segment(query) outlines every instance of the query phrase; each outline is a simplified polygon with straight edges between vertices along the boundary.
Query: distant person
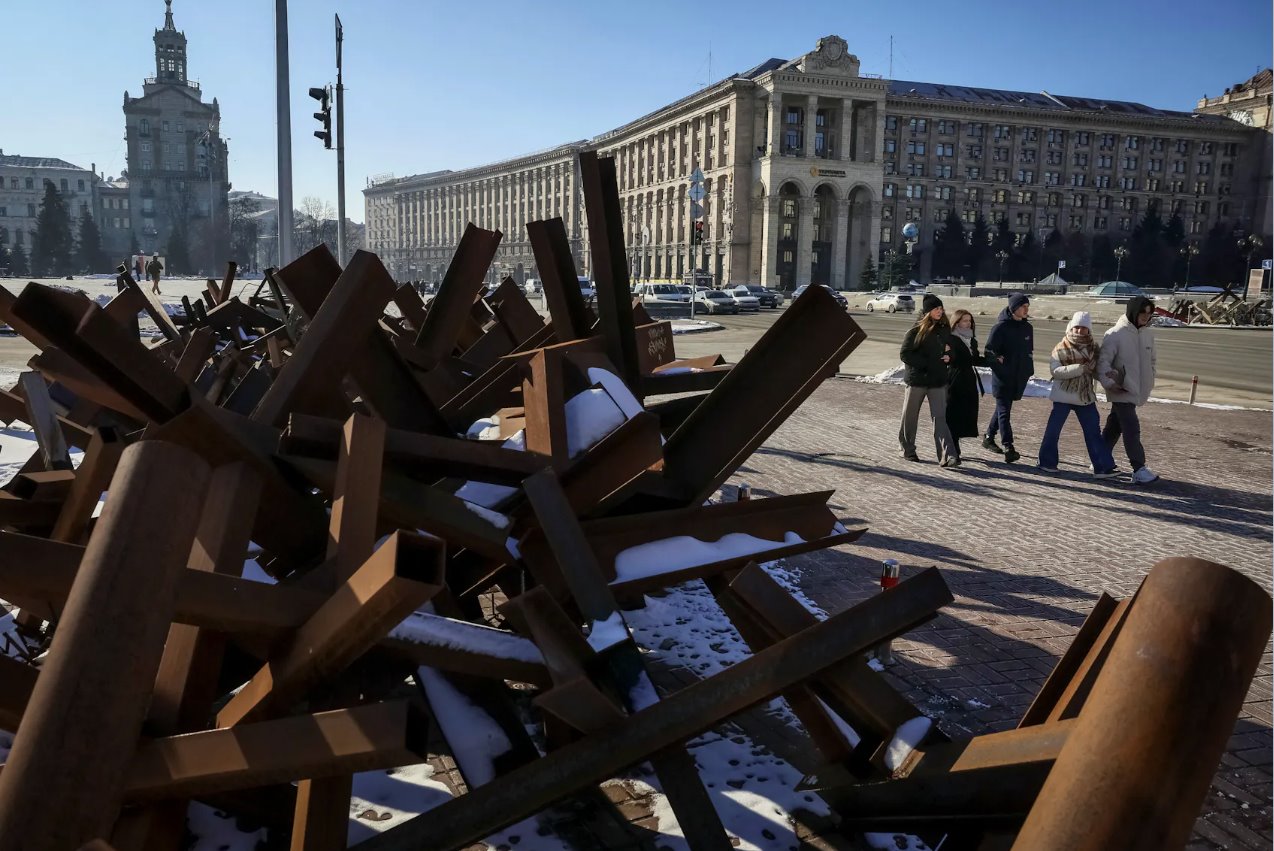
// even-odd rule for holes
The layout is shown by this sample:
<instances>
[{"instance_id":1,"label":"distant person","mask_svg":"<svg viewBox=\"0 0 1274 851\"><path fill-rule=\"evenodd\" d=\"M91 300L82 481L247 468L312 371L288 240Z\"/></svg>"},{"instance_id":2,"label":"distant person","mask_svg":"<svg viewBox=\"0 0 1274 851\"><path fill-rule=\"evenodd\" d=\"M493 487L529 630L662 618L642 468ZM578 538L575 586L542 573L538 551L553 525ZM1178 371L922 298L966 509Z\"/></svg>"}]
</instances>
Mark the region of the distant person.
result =
<instances>
[{"instance_id":1,"label":"distant person","mask_svg":"<svg viewBox=\"0 0 1274 851\"><path fill-rule=\"evenodd\" d=\"M902 421L899 432L899 442L903 458L910 461L919 461L916 451L915 442L920 406L927 399L934 432L934 440L938 459L943 467L957 467L960 462L948 428L946 414L947 366L950 361L949 324L941 301L936 295L928 294L923 298L921 319L906 334L900 350L900 358L906 367L904 379L905 385Z\"/></svg>"},{"instance_id":2,"label":"distant person","mask_svg":"<svg viewBox=\"0 0 1274 851\"><path fill-rule=\"evenodd\" d=\"M1011 419L1012 404L1022 398L1033 371L1033 328L1029 321L1029 298L1020 292L1009 296L1008 307L1002 310L986 341L985 357L992 374L992 394L995 399L995 409L987 426L982 443L985 449L1003 455L1006 463L1013 463L1021 457L1015 448ZM997 435L1002 439L1003 448L996 444L995 439Z\"/></svg>"},{"instance_id":3,"label":"distant person","mask_svg":"<svg viewBox=\"0 0 1274 851\"><path fill-rule=\"evenodd\" d=\"M1111 407L1103 432L1104 443L1111 451L1122 436L1126 453L1133 470L1133 483L1148 484L1160 477L1147 467L1137 408L1148 401L1156 376L1156 361L1153 330L1150 324L1154 314L1154 306L1150 299L1136 295L1128 301L1125 313L1103 336L1097 375L1106 390Z\"/></svg>"},{"instance_id":4,"label":"distant person","mask_svg":"<svg viewBox=\"0 0 1274 851\"><path fill-rule=\"evenodd\" d=\"M1071 318L1063 338L1052 350L1050 361L1052 384L1049 394L1053 404L1038 454L1038 470L1051 473L1057 472L1059 438L1069 415L1073 412L1080 424L1094 474L1101 479L1117 475L1112 455L1101 434L1101 419L1096 403L1095 383L1097 375L1100 348L1091 333L1091 317L1087 311L1078 311Z\"/></svg>"},{"instance_id":5,"label":"distant person","mask_svg":"<svg viewBox=\"0 0 1274 851\"><path fill-rule=\"evenodd\" d=\"M968 310L958 309L953 313L951 332L947 382L946 418L956 459L961 459L960 442L961 437L975 438L979 435L978 412L980 396L984 394L984 389L975 367L984 365L975 334L975 320Z\"/></svg>"},{"instance_id":6,"label":"distant person","mask_svg":"<svg viewBox=\"0 0 1274 851\"><path fill-rule=\"evenodd\" d=\"M144 280L144 267L143 256L140 254L134 258L133 266L134 270L134 280L139 283Z\"/></svg>"},{"instance_id":7,"label":"distant person","mask_svg":"<svg viewBox=\"0 0 1274 851\"><path fill-rule=\"evenodd\" d=\"M162 295L160 288L160 281L164 267L160 261L157 252L146 266L146 271L152 282L152 293Z\"/></svg>"}]
</instances>

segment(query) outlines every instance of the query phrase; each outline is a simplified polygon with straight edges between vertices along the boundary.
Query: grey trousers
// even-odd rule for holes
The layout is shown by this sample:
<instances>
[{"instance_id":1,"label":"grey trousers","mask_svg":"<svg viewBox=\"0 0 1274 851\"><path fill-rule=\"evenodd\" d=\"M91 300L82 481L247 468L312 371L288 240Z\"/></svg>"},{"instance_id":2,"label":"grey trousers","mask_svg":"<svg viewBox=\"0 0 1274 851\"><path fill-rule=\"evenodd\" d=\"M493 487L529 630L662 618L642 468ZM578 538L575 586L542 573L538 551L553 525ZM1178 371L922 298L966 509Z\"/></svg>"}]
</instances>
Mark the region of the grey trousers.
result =
<instances>
[{"instance_id":1,"label":"grey trousers","mask_svg":"<svg viewBox=\"0 0 1274 851\"><path fill-rule=\"evenodd\" d=\"M939 461L958 455L946 421L946 387L919 387L905 386L902 422L899 432L899 444L904 455L916 455L915 441L921 403L927 399L932 424L935 447Z\"/></svg>"}]
</instances>

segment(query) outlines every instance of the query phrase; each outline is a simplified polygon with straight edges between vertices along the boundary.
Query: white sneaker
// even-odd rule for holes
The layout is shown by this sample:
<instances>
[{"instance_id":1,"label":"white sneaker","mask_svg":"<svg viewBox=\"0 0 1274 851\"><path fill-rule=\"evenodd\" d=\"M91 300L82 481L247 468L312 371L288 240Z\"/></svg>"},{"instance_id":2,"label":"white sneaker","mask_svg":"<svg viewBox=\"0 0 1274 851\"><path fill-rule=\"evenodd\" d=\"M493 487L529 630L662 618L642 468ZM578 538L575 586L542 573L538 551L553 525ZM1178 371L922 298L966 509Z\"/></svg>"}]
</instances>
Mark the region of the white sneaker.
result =
<instances>
[{"instance_id":1,"label":"white sneaker","mask_svg":"<svg viewBox=\"0 0 1274 851\"><path fill-rule=\"evenodd\" d=\"M1160 477L1146 466L1142 466L1133 473L1132 478L1133 482L1139 484L1147 484L1158 480Z\"/></svg>"}]
</instances>

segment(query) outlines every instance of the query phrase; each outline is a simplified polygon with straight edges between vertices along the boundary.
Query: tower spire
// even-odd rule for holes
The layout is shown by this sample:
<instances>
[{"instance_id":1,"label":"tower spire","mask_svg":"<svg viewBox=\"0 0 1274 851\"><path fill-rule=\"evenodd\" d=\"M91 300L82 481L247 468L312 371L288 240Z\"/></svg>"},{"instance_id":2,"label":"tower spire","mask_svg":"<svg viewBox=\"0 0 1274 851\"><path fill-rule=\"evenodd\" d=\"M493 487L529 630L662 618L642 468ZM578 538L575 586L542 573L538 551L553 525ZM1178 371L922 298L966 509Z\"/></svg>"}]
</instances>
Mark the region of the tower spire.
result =
<instances>
[{"instance_id":1,"label":"tower spire","mask_svg":"<svg viewBox=\"0 0 1274 851\"><path fill-rule=\"evenodd\" d=\"M165 0L166 8L164 30L167 31L175 31L175 26L172 11L172 0Z\"/></svg>"}]
</instances>

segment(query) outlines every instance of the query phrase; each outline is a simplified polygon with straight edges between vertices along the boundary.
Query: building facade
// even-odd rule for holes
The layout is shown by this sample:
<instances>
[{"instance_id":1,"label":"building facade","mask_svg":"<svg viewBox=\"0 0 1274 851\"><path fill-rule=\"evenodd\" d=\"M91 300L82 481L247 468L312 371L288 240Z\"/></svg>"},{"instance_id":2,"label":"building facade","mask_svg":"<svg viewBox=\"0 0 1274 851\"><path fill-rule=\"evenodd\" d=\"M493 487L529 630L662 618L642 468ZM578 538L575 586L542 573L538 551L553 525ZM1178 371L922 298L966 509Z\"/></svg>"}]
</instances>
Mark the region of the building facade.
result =
<instances>
[{"instance_id":1,"label":"building facade","mask_svg":"<svg viewBox=\"0 0 1274 851\"><path fill-rule=\"evenodd\" d=\"M35 232L41 203L45 193L45 184L51 182L64 198L71 219L72 233L78 234L79 220L86 211L98 219L97 186L99 179L92 168L87 170L61 159L9 155L0 150L0 244L8 248L19 246L29 255Z\"/></svg>"},{"instance_id":2,"label":"building facade","mask_svg":"<svg viewBox=\"0 0 1274 851\"><path fill-rule=\"evenodd\" d=\"M1225 116L1242 125L1264 131L1256 136L1260 143L1251 145L1241 162L1243 184L1253 186L1255 195L1250 206L1255 215L1249 230L1258 234L1269 234L1274 223L1274 206L1271 201L1271 187L1274 182L1274 113L1271 102L1274 91L1274 72L1267 67L1248 80L1226 89L1222 96L1213 98L1204 97L1198 101L1195 113Z\"/></svg>"},{"instance_id":3,"label":"building facade","mask_svg":"<svg viewBox=\"0 0 1274 851\"><path fill-rule=\"evenodd\" d=\"M811 282L852 289L867 262L902 248L901 229L910 220L920 229L913 249L922 281L930 277L933 238L951 210L971 224L981 214L991 226L1004 219L1021 240L1030 232L1042 240L1052 229L1125 240L1150 204L1182 216L1188 235L1203 235L1217 220L1246 221L1259 228L1260 184L1259 131L1224 115L1161 110L1134 103L901 81L864 73L843 39L829 35L797 60L770 60L596 138L477 169L371 180L365 193L368 247L381 255L398 278L440 279L467 221L506 234L492 277L535 271L524 223L538 218L563 216L582 273L587 273L587 236L574 160L583 149L615 157L632 280L680 280L689 270L706 270L717 283L756 283L787 289ZM704 245L691 247L690 174L703 171Z\"/></svg>"},{"instance_id":4,"label":"building facade","mask_svg":"<svg viewBox=\"0 0 1274 851\"><path fill-rule=\"evenodd\" d=\"M187 78L187 37L175 28L170 0L166 0L165 25L154 33L156 74L144 81L142 97L132 97L125 91L123 107L126 127L130 221L142 252L171 254L169 243L175 228L181 231L194 264L213 269L224 262L227 229L228 148L219 133L219 102L203 103L199 84Z\"/></svg>"}]
</instances>

